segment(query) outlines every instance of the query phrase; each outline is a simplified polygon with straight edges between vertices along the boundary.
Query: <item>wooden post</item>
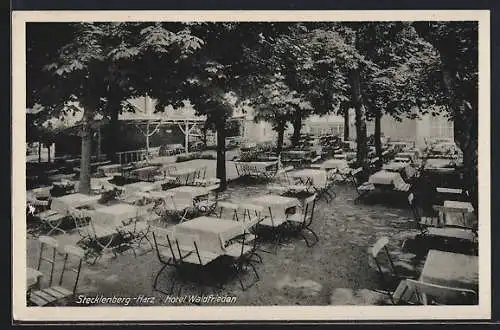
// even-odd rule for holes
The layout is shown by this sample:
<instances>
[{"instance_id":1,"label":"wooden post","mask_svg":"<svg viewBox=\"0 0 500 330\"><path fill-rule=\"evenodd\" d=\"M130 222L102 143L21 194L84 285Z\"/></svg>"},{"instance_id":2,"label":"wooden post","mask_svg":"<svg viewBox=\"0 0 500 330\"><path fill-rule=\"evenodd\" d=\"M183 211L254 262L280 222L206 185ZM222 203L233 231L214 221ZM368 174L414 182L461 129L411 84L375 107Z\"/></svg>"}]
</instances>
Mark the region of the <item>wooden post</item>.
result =
<instances>
[{"instance_id":1,"label":"wooden post","mask_svg":"<svg viewBox=\"0 0 500 330\"><path fill-rule=\"evenodd\" d=\"M101 128L99 124L97 127L97 151L96 149L97 157L97 162L101 161L100 160L101 154Z\"/></svg>"},{"instance_id":2,"label":"wooden post","mask_svg":"<svg viewBox=\"0 0 500 330\"><path fill-rule=\"evenodd\" d=\"M185 123L185 153L187 154L189 151L189 134L190 130L189 129L189 124L187 120Z\"/></svg>"}]
</instances>

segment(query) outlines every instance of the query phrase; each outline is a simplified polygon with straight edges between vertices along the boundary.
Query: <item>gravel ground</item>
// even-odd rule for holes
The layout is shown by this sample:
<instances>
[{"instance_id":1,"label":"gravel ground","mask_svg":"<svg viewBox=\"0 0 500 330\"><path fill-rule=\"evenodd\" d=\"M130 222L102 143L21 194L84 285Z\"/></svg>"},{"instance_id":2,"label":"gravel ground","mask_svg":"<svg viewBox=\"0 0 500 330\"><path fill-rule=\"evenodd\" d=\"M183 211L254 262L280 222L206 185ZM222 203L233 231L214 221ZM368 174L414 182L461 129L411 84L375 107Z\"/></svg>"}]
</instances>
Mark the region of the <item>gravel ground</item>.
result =
<instances>
[{"instance_id":1,"label":"gravel ground","mask_svg":"<svg viewBox=\"0 0 500 330\"><path fill-rule=\"evenodd\" d=\"M378 275L374 269L369 266L367 249L380 237L387 235L390 239L390 249L397 259L401 254L401 245L404 239L416 234L410 223L411 216L405 202L406 196L385 196L385 200L396 206L385 205L379 201L375 203L368 202L353 204L357 193L351 185L340 185L335 188L337 195L336 199L327 204L323 199L316 204L315 217L312 226L320 238L319 243L309 249L299 237L293 237L283 246L279 247L277 254L260 253L264 263L256 265L261 280L247 290L242 292L238 281L234 279L224 285L223 289L206 288L205 294L236 296L236 305L276 305L383 304L387 297L372 290L382 288ZM154 297L154 301L130 303L130 305L171 305L164 294L152 291L152 280L161 266L155 253L151 251L136 257L128 250L116 258L104 257L94 265L84 264L77 293L90 296ZM265 193L265 184L257 183L246 185L235 181L230 184L225 194L227 198L240 200ZM27 247L27 266L36 267L39 251L39 244L35 238L28 236ZM201 294L199 286L191 283L182 284L181 296ZM75 232L56 236L61 246L74 243L79 238ZM160 283L168 292L171 270L160 277ZM252 276L250 272L245 281L252 281ZM68 305L78 305L69 301Z\"/></svg>"}]
</instances>

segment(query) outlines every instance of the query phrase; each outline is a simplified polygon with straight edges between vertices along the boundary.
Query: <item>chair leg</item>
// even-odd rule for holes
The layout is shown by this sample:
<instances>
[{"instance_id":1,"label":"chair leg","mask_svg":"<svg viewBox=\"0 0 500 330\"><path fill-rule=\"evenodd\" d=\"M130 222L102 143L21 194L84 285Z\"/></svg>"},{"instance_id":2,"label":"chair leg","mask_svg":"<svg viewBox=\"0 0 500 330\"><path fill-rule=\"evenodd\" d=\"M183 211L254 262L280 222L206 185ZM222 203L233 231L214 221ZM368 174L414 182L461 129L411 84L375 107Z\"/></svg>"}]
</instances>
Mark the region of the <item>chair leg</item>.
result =
<instances>
[{"instance_id":1,"label":"chair leg","mask_svg":"<svg viewBox=\"0 0 500 330\"><path fill-rule=\"evenodd\" d=\"M319 242L319 238L315 232L311 229L308 227L307 227L303 229L308 231L314 236L315 240L313 244L308 244L308 242L306 239L306 243L308 247L312 247L313 246ZM305 235L304 238L305 240Z\"/></svg>"}]
</instances>

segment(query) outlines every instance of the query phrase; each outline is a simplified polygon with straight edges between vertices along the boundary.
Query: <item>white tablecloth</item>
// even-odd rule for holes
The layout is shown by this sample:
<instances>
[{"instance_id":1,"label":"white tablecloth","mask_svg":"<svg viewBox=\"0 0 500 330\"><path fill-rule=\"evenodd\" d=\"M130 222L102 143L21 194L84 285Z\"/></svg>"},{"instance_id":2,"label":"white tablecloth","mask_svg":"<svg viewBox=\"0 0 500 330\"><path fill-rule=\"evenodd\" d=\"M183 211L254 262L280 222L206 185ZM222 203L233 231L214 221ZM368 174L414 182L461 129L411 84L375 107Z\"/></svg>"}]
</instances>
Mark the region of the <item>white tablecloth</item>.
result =
<instances>
[{"instance_id":1,"label":"white tablecloth","mask_svg":"<svg viewBox=\"0 0 500 330\"><path fill-rule=\"evenodd\" d=\"M420 280L427 283L433 284L460 288L473 290L477 292L478 288L478 256L473 256L435 250L430 250L429 252L422 271Z\"/></svg>"},{"instance_id":2,"label":"white tablecloth","mask_svg":"<svg viewBox=\"0 0 500 330\"><path fill-rule=\"evenodd\" d=\"M199 249L203 251L207 251L219 254L224 254L223 243L241 234L243 234L244 230L243 226L240 222L212 217L199 217L179 224L174 227L175 234L179 233L191 235L198 235L200 243ZM194 244L192 248L194 249Z\"/></svg>"},{"instance_id":3,"label":"white tablecloth","mask_svg":"<svg viewBox=\"0 0 500 330\"><path fill-rule=\"evenodd\" d=\"M401 176L398 172L392 172L384 170L377 172L370 176L368 182L373 183L371 184L388 185L394 185L394 187L397 187L405 184L405 183Z\"/></svg>"},{"instance_id":4,"label":"white tablecloth","mask_svg":"<svg viewBox=\"0 0 500 330\"><path fill-rule=\"evenodd\" d=\"M343 159L328 159L330 160L326 160L322 165L321 163L321 168L328 170L333 169L344 169L349 167L347 160Z\"/></svg>"},{"instance_id":5,"label":"white tablecloth","mask_svg":"<svg viewBox=\"0 0 500 330\"><path fill-rule=\"evenodd\" d=\"M454 213L447 213L445 217L447 225L458 225L472 227L476 219L473 213L474 209L471 203L467 202L456 201L446 200L443 204L444 207L457 208L462 208L467 210L465 215Z\"/></svg>"},{"instance_id":6,"label":"white tablecloth","mask_svg":"<svg viewBox=\"0 0 500 330\"><path fill-rule=\"evenodd\" d=\"M286 212L288 209L300 206L300 202L297 198L287 197L271 194L266 194L261 196L250 199L250 203L253 204L260 205L266 208L264 211L267 215L269 212L269 208L271 208L272 215L274 219L278 220L282 220L286 219Z\"/></svg>"},{"instance_id":7,"label":"white tablecloth","mask_svg":"<svg viewBox=\"0 0 500 330\"><path fill-rule=\"evenodd\" d=\"M161 185L155 183L145 182L140 181L122 186L124 190L124 195L127 196L131 196L138 192L145 192L149 191L160 190L161 189Z\"/></svg>"},{"instance_id":8,"label":"white tablecloth","mask_svg":"<svg viewBox=\"0 0 500 330\"><path fill-rule=\"evenodd\" d=\"M98 225L105 226L117 227L121 226L123 221L136 218L141 215L141 208L130 204L121 203L105 207L102 207L90 212L91 216L93 222Z\"/></svg>"},{"instance_id":9,"label":"white tablecloth","mask_svg":"<svg viewBox=\"0 0 500 330\"><path fill-rule=\"evenodd\" d=\"M165 191L173 195L172 199L175 204L174 206L171 202L167 200L167 207L174 209L181 210L193 206L194 199L207 195L211 192L206 187L190 186L180 186Z\"/></svg>"},{"instance_id":10,"label":"white tablecloth","mask_svg":"<svg viewBox=\"0 0 500 330\"><path fill-rule=\"evenodd\" d=\"M310 179L313 185L318 188L322 188L326 187L327 181L327 172L323 170L309 169L304 169L296 171L290 173L289 176L295 179L301 179L304 183L309 179Z\"/></svg>"},{"instance_id":11,"label":"white tablecloth","mask_svg":"<svg viewBox=\"0 0 500 330\"><path fill-rule=\"evenodd\" d=\"M75 208L95 204L97 203L101 196L99 195L89 195L78 193L74 193L76 194L72 194L59 197L53 198L50 208L63 214L66 214L70 208Z\"/></svg>"}]
</instances>

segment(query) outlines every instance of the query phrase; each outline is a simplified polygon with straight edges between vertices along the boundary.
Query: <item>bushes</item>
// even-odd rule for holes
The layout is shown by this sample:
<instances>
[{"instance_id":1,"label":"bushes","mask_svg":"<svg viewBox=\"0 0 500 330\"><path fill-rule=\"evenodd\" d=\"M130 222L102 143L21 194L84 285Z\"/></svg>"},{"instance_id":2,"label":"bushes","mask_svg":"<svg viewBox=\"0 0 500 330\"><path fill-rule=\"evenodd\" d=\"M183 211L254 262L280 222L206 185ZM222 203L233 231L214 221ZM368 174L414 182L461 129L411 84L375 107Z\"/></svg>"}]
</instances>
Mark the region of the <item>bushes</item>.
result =
<instances>
[{"instance_id":1,"label":"bushes","mask_svg":"<svg viewBox=\"0 0 500 330\"><path fill-rule=\"evenodd\" d=\"M208 159L215 160L216 158L217 157L212 154L208 153L195 152L193 153L185 154L177 156L176 159L176 163L183 162L195 159Z\"/></svg>"}]
</instances>

